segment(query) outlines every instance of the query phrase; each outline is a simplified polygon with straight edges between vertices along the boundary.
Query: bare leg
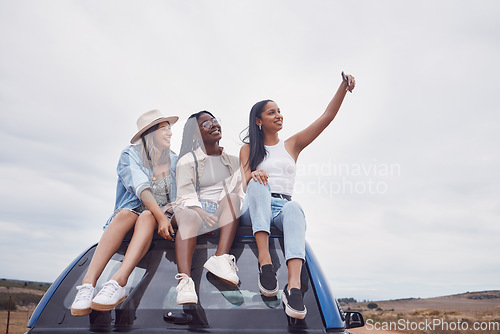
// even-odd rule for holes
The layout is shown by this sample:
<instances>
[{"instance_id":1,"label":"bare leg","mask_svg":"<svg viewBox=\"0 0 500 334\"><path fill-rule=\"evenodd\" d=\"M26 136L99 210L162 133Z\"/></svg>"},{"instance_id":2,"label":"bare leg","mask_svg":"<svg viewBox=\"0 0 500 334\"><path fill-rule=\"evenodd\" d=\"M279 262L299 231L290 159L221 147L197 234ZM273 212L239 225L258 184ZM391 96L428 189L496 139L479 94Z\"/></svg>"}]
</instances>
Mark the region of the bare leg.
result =
<instances>
[{"instance_id":1,"label":"bare leg","mask_svg":"<svg viewBox=\"0 0 500 334\"><path fill-rule=\"evenodd\" d=\"M133 235L122 262L119 269L112 277L120 286L125 286L131 273L139 261L142 259L149 249L157 223L150 211L146 210L139 217L135 225Z\"/></svg>"},{"instance_id":2,"label":"bare leg","mask_svg":"<svg viewBox=\"0 0 500 334\"><path fill-rule=\"evenodd\" d=\"M178 226L178 232L175 239L175 248L178 272L191 276L191 269L192 259L196 246L197 234L202 225L201 217L194 210L188 209L184 209L175 214Z\"/></svg>"},{"instance_id":3,"label":"bare leg","mask_svg":"<svg viewBox=\"0 0 500 334\"><path fill-rule=\"evenodd\" d=\"M126 234L133 228L135 223L138 218L138 215L128 210L123 210L117 214L103 233L92 259L87 272L82 281L82 284L90 283L95 287L97 281L109 261L119 248Z\"/></svg>"},{"instance_id":4,"label":"bare leg","mask_svg":"<svg viewBox=\"0 0 500 334\"><path fill-rule=\"evenodd\" d=\"M258 260L259 262L259 266L261 267L268 264L272 264L271 258L269 250L269 234L264 231L260 231L255 233L255 237L257 245L259 256Z\"/></svg>"},{"instance_id":5,"label":"bare leg","mask_svg":"<svg viewBox=\"0 0 500 334\"><path fill-rule=\"evenodd\" d=\"M303 260L299 258L294 258L287 261L288 271L288 289L296 288L300 289L301 287L301 283L300 279Z\"/></svg>"},{"instance_id":6,"label":"bare leg","mask_svg":"<svg viewBox=\"0 0 500 334\"><path fill-rule=\"evenodd\" d=\"M229 253L231 247L238 227L240 213L239 209L240 203L239 197L235 194L229 194L222 200L216 213L216 215L220 215L219 219L220 233L218 245L215 255L218 256Z\"/></svg>"}]
</instances>

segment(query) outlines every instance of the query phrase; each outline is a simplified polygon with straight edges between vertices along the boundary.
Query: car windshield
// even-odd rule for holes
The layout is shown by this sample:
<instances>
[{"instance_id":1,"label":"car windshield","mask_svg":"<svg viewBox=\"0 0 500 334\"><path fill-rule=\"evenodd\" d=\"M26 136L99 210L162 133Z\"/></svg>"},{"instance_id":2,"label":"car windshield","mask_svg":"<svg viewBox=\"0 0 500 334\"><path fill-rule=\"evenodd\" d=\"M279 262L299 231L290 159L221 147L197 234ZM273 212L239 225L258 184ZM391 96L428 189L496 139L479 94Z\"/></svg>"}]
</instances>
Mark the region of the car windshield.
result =
<instances>
[{"instance_id":1,"label":"car windshield","mask_svg":"<svg viewBox=\"0 0 500 334\"><path fill-rule=\"evenodd\" d=\"M191 275L195 283L199 301L197 305L176 305L177 290L176 267L174 243L164 240L154 240L150 249L134 270L127 284L127 299L112 311L104 312L92 312L88 317L73 317L68 313L76 293L76 286L79 285L85 273L95 248L90 249L70 272L54 295L44 313L54 307L58 299L64 305L65 313L63 323L85 326L100 324L111 325L184 328L200 326L207 328L219 328L270 329L285 328L291 324L300 328L323 330L323 323L313 289L309 284L309 274L305 265L302 277L302 287L305 292L304 301L308 311L306 319L298 321L286 317L281 302L281 290L276 297L265 297L260 294L257 281L258 273L257 250L254 237L239 237L234 242L231 252L235 257L241 283L236 287L232 287L205 270L202 266L208 258L215 253L217 237L199 237L193 259ZM282 238L270 238L270 250L273 262L278 269L277 273L280 289L287 283L287 271L282 249ZM118 268L129 243L125 242L106 267L97 284L98 289L107 281ZM45 323L42 316L36 325Z\"/></svg>"}]
</instances>

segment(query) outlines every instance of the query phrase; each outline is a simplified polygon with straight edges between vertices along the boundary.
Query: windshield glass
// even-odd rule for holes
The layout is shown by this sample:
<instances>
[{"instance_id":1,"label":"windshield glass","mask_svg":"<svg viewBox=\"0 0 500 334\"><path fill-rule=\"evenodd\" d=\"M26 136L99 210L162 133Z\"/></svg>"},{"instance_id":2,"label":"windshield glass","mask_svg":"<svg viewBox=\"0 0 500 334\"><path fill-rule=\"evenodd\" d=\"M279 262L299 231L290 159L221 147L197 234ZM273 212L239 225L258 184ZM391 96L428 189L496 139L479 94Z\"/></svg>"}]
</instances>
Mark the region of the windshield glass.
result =
<instances>
[{"instance_id":1,"label":"windshield glass","mask_svg":"<svg viewBox=\"0 0 500 334\"><path fill-rule=\"evenodd\" d=\"M64 322L70 323L89 324L89 317L92 324L104 317L106 324L144 326L150 327L161 326L179 326L179 324L170 324L163 316L169 312L175 316L189 314L188 327L198 326L217 328L270 328L281 328L289 326L281 301L281 291L287 281L287 270L282 249L282 238L270 238L270 251L275 265L278 269L277 273L280 291L276 297L265 297L260 294L257 281L258 274L257 249L254 237L237 237L230 252L235 256L240 284L236 287L232 287L205 270L202 265L217 249L217 238L200 237L194 254L191 275L195 283L199 301L197 305L176 305L177 290L176 268L174 243L164 240L154 240L150 249L134 270L127 284L127 298L105 317L99 312L93 311L88 317L75 317L67 315ZM57 303L58 299L63 301L64 306L68 311L76 293L76 286L80 284L93 253L92 248L73 269L63 282L50 303ZM298 322L295 326L320 329L324 326L313 289L310 285L309 272L304 265L302 279L304 301L308 311L306 319ZM129 243L125 242L106 267L97 284L97 290L107 281L118 268Z\"/></svg>"}]
</instances>

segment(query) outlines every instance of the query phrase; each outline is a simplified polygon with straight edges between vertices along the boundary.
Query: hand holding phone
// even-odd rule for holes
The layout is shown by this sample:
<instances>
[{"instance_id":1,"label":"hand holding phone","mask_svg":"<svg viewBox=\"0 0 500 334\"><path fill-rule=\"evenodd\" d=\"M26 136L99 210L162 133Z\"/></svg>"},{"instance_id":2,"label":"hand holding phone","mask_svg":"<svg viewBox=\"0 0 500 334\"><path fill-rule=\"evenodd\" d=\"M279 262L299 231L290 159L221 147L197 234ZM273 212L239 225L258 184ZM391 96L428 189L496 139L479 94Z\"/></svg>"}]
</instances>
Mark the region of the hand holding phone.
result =
<instances>
[{"instance_id":1,"label":"hand holding phone","mask_svg":"<svg viewBox=\"0 0 500 334\"><path fill-rule=\"evenodd\" d=\"M345 82L347 87L349 87L349 82L347 77L343 71L341 73L342 77ZM352 93L352 90L350 90L348 91Z\"/></svg>"}]
</instances>

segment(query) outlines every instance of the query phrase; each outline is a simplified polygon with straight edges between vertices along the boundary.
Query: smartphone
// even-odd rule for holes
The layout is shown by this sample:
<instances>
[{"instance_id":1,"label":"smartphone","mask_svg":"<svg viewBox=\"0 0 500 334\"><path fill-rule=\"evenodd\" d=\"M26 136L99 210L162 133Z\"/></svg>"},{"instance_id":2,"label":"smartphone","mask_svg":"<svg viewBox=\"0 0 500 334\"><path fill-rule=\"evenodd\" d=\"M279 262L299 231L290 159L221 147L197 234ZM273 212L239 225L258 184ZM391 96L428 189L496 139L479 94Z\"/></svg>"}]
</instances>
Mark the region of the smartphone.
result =
<instances>
[{"instance_id":1,"label":"smartphone","mask_svg":"<svg viewBox=\"0 0 500 334\"><path fill-rule=\"evenodd\" d=\"M349 85L348 79L347 77L343 71L342 70L341 76L342 74L342 77L345 82L348 87ZM348 91L351 92L352 94L352 91Z\"/></svg>"},{"instance_id":2,"label":"smartphone","mask_svg":"<svg viewBox=\"0 0 500 334\"><path fill-rule=\"evenodd\" d=\"M346 83L346 85L350 85L349 84L348 80L344 72L343 73L343 70L341 74L343 79Z\"/></svg>"}]
</instances>

